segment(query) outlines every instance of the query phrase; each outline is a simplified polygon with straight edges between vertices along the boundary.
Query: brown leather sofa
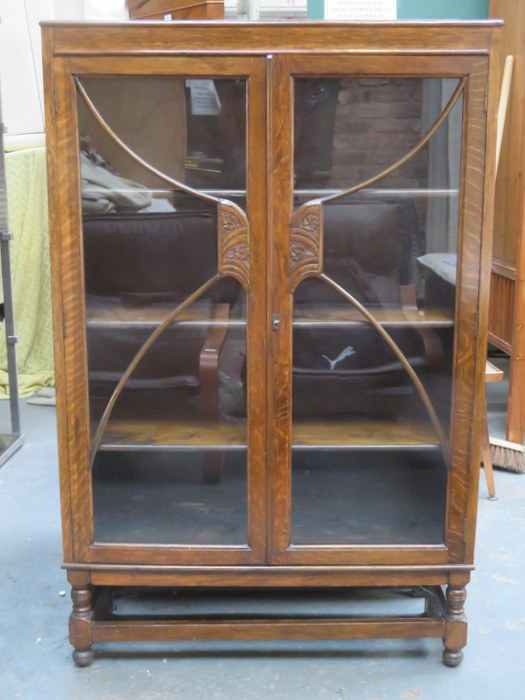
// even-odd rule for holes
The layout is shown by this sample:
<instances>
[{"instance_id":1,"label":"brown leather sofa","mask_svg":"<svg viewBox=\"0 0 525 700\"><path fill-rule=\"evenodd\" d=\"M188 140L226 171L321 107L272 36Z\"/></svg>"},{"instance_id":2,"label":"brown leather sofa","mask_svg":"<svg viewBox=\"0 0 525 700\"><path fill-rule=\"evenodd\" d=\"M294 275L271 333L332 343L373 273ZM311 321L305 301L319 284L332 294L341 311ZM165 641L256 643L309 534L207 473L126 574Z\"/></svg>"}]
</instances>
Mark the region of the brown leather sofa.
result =
<instances>
[{"instance_id":1,"label":"brown leather sofa","mask_svg":"<svg viewBox=\"0 0 525 700\"><path fill-rule=\"evenodd\" d=\"M115 214L84 218L85 279L88 304L112 303L148 308L160 305L173 308L217 272L216 221L212 210L158 214ZM402 288L418 286L416 260L422 248L417 210L412 199L353 197L349 201L324 205L324 272L372 311L403 306ZM368 323L343 327L303 326L294 330L293 357L294 412L301 414L361 412L379 414L398 409L412 394L408 377L397 358ZM211 329L206 326L174 325L161 337L139 365L127 385L126 400L133 403L151 402L173 414L177 403L185 415L202 416L201 355ZM92 327L88 329L88 358L92 394L106 400L124 370L153 329L145 328ZM319 279L306 279L296 290L294 301L297 316L305 308L349 308L348 301ZM242 412L245 400L231 392L243 394L244 372L232 378L218 360L218 392L224 400L214 402L223 419ZM388 328L394 339L423 379L430 362L423 338L413 327ZM211 314L220 303L231 308L239 301L240 286L232 279L224 279L196 304ZM348 346L353 349L332 368L331 363ZM224 353L229 341L226 332L216 353ZM446 333L439 342L447 342Z\"/></svg>"},{"instance_id":2,"label":"brown leather sofa","mask_svg":"<svg viewBox=\"0 0 525 700\"><path fill-rule=\"evenodd\" d=\"M215 274L217 270L216 222L213 212L204 210L161 214L119 213L84 218L84 263L88 325L87 329L90 390L94 420L99 415L124 372L154 328L154 324L136 322L153 314L160 320ZM202 354L210 333L210 327L202 323L198 325L175 324L166 330L145 355L127 382L115 410L155 407L155 411L172 416L178 413L203 418L199 399L202 368ZM211 317L219 306L234 305L238 295L238 283L226 279L220 281L191 307L202 319ZM93 319L116 318L136 319L135 323L98 323Z\"/></svg>"},{"instance_id":3,"label":"brown leather sofa","mask_svg":"<svg viewBox=\"0 0 525 700\"><path fill-rule=\"evenodd\" d=\"M405 410L412 398L411 382L401 363L375 329L366 322L349 326L303 326L295 328L293 348L293 403L295 415L306 415L358 413L375 416ZM324 206L324 257L323 272L336 282L372 313L404 308L403 290L412 289L412 296L416 297L417 278L416 261L422 246L417 212L412 199L354 198L344 203L329 203ZM352 309L350 303L334 289L321 280L312 278L302 282L295 294L295 313L298 319L306 308L317 307L319 317L328 316L336 309ZM417 372L423 377L430 362L423 339L418 331L409 327L388 327L388 331Z\"/></svg>"}]
</instances>

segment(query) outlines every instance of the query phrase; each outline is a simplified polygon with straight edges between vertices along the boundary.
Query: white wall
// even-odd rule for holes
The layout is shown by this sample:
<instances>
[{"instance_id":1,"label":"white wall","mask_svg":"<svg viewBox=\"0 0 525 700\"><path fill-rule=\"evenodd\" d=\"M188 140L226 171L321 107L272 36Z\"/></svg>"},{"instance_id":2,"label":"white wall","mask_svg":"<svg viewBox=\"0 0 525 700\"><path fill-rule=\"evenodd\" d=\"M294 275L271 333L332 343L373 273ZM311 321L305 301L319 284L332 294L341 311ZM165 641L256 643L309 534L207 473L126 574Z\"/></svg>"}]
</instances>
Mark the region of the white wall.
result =
<instances>
[{"instance_id":1,"label":"white wall","mask_svg":"<svg viewBox=\"0 0 525 700\"><path fill-rule=\"evenodd\" d=\"M67 20L74 21L83 20L85 15L85 0L52 0L54 12L54 18L58 20Z\"/></svg>"},{"instance_id":2,"label":"white wall","mask_svg":"<svg viewBox=\"0 0 525 700\"><path fill-rule=\"evenodd\" d=\"M52 19L68 21L122 19L127 17L124 0L0 0L0 78L3 121L7 128L8 135L42 132L44 128L40 29L39 21ZM261 0L261 17L304 15L306 0ZM227 16L235 16L238 0L226 0Z\"/></svg>"},{"instance_id":3,"label":"white wall","mask_svg":"<svg viewBox=\"0 0 525 700\"><path fill-rule=\"evenodd\" d=\"M43 130L42 80L40 55L41 47L38 23L39 19L52 18L52 0L0 0L0 71L2 95L2 115L9 134L29 133Z\"/></svg>"},{"instance_id":4,"label":"white wall","mask_svg":"<svg viewBox=\"0 0 525 700\"><path fill-rule=\"evenodd\" d=\"M103 19L126 17L125 9L125 0L0 0L0 77L3 121L7 128L8 135L42 132L44 128L42 81L41 45L39 21L52 19L68 21L75 21L98 18Z\"/></svg>"}]
</instances>

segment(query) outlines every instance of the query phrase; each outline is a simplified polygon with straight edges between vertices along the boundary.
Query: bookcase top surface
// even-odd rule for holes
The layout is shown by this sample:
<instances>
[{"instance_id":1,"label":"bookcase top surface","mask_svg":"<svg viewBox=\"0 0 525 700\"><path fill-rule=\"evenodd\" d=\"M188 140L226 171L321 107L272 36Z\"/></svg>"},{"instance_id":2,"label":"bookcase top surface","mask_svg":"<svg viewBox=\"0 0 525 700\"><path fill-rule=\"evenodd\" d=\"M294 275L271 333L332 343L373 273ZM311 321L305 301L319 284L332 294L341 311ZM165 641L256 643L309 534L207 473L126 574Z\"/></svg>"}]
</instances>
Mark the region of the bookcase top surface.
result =
<instances>
[{"instance_id":1,"label":"bookcase top surface","mask_svg":"<svg viewBox=\"0 0 525 700\"><path fill-rule=\"evenodd\" d=\"M219 51L226 53L263 54L275 52L296 52L315 51L323 53L369 51L382 51L438 53L456 52L469 53L487 53L502 24L501 20L459 21L342 22L320 21L278 22L203 21L140 21L95 23L89 22L42 22L44 35L51 35L54 54L144 53L148 52L187 53Z\"/></svg>"}]
</instances>

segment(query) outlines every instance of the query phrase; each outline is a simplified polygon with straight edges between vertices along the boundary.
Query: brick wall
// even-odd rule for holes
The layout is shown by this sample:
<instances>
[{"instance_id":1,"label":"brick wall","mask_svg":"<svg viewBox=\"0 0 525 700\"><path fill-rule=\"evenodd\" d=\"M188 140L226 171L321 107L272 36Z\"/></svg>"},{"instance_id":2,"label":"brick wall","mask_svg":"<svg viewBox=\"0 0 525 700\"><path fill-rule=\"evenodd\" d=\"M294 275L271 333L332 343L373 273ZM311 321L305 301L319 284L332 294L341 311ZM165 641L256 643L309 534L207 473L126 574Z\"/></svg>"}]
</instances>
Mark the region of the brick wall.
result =
<instances>
[{"instance_id":1,"label":"brick wall","mask_svg":"<svg viewBox=\"0 0 525 700\"><path fill-rule=\"evenodd\" d=\"M422 81L417 79L389 78L353 78L341 80L336 112L332 156L332 175L329 186L345 188L361 182L377 174L402 157L421 139ZM425 146L406 164L375 186L379 187L410 188L427 187L428 152Z\"/></svg>"}]
</instances>

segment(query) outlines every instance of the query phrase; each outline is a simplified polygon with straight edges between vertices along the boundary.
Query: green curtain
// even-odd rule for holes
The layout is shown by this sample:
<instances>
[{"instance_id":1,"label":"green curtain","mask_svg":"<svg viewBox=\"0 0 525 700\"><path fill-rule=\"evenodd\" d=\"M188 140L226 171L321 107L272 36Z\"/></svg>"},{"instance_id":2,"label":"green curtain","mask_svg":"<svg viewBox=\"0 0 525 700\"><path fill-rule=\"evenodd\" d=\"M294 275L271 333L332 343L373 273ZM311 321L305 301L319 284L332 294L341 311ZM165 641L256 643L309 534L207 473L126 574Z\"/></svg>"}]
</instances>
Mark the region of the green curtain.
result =
<instances>
[{"instance_id":1,"label":"green curtain","mask_svg":"<svg viewBox=\"0 0 525 700\"><path fill-rule=\"evenodd\" d=\"M29 396L44 386L50 386L54 381L53 348L49 259L49 236L45 147L20 150L5 154L7 194L9 225L13 238L10 244L11 270L15 319L15 331L19 339L17 345L17 359L20 396ZM3 327L0 334L0 398L8 397L8 382L5 334Z\"/></svg>"}]
</instances>

